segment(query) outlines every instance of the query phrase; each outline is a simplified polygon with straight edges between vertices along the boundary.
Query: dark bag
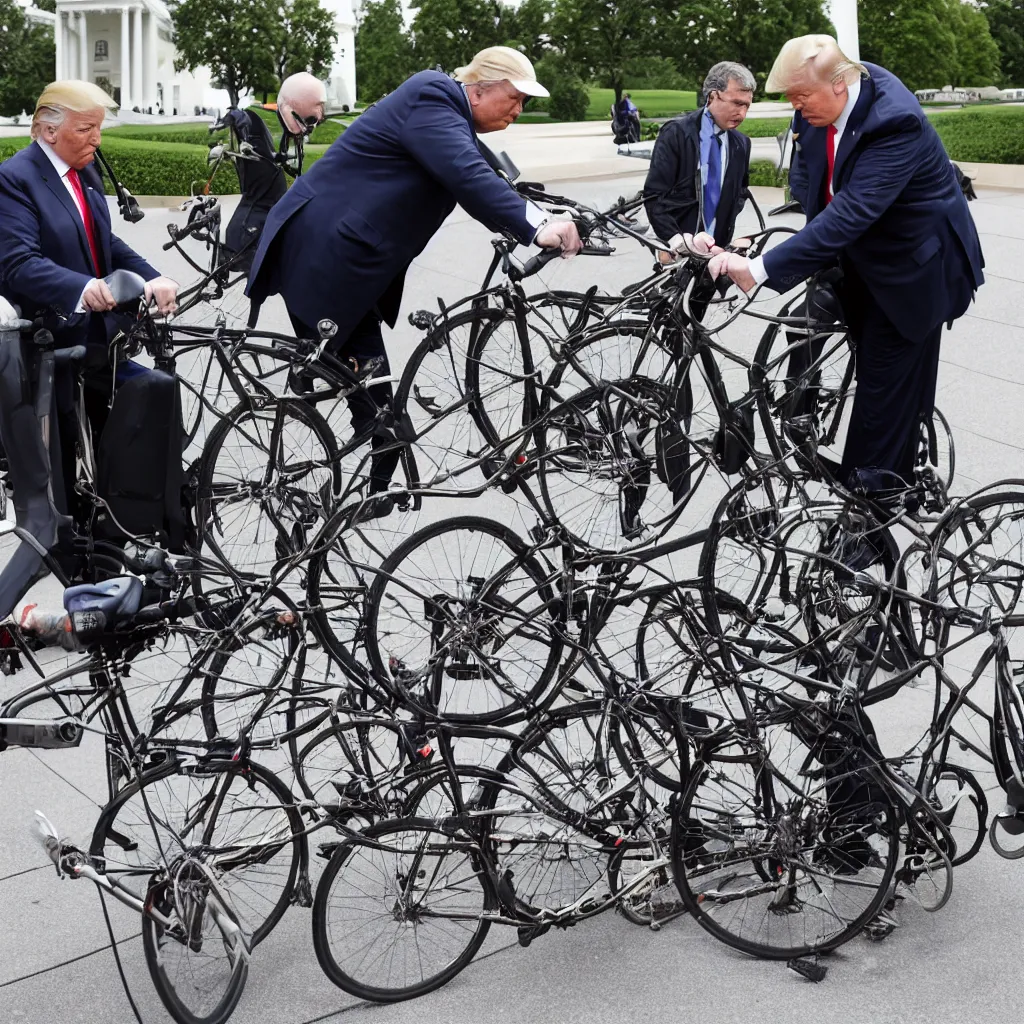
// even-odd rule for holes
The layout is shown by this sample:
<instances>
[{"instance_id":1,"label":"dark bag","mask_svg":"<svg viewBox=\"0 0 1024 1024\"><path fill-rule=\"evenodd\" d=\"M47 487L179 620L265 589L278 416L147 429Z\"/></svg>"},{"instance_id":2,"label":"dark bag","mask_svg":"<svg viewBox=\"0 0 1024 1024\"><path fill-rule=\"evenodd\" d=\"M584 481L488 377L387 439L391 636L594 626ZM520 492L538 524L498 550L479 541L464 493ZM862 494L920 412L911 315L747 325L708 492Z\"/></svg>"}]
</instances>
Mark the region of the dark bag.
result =
<instances>
[{"instance_id":1,"label":"dark bag","mask_svg":"<svg viewBox=\"0 0 1024 1024\"><path fill-rule=\"evenodd\" d=\"M98 447L97 458L97 485L99 494L108 504L115 519L131 534L162 535L163 546L174 553L182 553L184 544L184 519L182 509L182 469L183 431L177 383L174 377L159 371L150 371L124 382L118 389ZM109 517L100 515L96 529L110 539L121 539L123 535Z\"/></svg>"}]
</instances>

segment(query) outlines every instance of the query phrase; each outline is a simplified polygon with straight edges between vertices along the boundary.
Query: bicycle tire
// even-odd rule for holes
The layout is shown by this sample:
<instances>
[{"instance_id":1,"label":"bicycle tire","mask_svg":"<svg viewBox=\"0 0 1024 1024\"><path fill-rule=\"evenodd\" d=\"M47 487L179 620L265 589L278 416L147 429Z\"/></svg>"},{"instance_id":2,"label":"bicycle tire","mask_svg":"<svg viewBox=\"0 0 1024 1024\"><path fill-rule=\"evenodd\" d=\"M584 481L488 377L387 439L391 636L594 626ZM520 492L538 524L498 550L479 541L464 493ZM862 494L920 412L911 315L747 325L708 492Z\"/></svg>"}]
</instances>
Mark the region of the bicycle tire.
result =
<instances>
[{"instance_id":1,"label":"bicycle tire","mask_svg":"<svg viewBox=\"0 0 1024 1024\"><path fill-rule=\"evenodd\" d=\"M444 986L471 962L485 940L491 923L483 917L498 906L491 881L470 845L414 819L372 825L359 837L343 841L334 850L317 887L313 910L313 942L318 961L328 979L353 996L373 1002L388 1003L419 997ZM441 877L440 871L450 855L454 882L448 885L449 893L436 910L419 919L412 928L393 929L395 944L411 939L416 944L416 960L420 963L437 954L419 947L419 938L431 922L436 926L435 936L453 935L450 955L442 952L445 961L414 983L386 983L389 979L360 979L354 976L355 968L344 966L335 947L331 916L332 889L343 885L346 872L354 872L360 879L356 892L366 896L366 908L359 917L361 939L373 924L369 917L375 908L383 907L381 917L393 927L396 913L416 915L417 910L408 911L393 883L397 876L409 877L433 857L438 863L423 869L429 888ZM457 909L466 919L449 917L448 924L465 925L461 938L456 931L439 932L445 913L456 914L455 902L464 904ZM391 955L391 967L407 963L408 956ZM364 946L363 962L377 939ZM359 897L352 894L347 905L354 906ZM381 895L377 895L377 874L380 878ZM347 935L355 934L350 924Z\"/></svg>"},{"instance_id":2,"label":"bicycle tire","mask_svg":"<svg viewBox=\"0 0 1024 1024\"><path fill-rule=\"evenodd\" d=\"M329 515L342 484L336 438L322 415L303 400L282 399L259 406L238 405L221 421L207 440L199 465L196 504L196 519L199 552L206 548L214 558L244 578L259 580L268 576L275 562L294 553L313 524ZM297 423L303 441L291 440L288 444L301 456L290 469L282 464L281 452L269 453L270 440L279 414L282 423ZM242 464L231 479L236 443ZM246 463L251 464L259 479L250 479ZM244 555L246 544L254 548L256 555ZM268 472L273 478L264 485Z\"/></svg>"},{"instance_id":3,"label":"bicycle tire","mask_svg":"<svg viewBox=\"0 0 1024 1024\"><path fill-rule=\"evenodd\" d=\"M88 852L102 861L108 874L121 868L141 880L140 869L161 864L160 849L176 834L169 819L171 802L182 804L181 820L188 823L191 832L200 821L195 808L202 806L204 815L216 804L212 818L204 819L200 845L206 847L227 842L227 838L215 837L219 812L231 797L230 789L235 781L244 793L239 806L262 828L281 833L246 866L231 863L231 855L224 854L225 872L231 876L235 894L244 883L250 890L249 903L239 900L251 913L242 920L251 931L253 947L257 945L272 931L291 903L300 867L306 860L304 827L290 790L277 776L256 762L214 762L197 768L188 776L175 761L151 769L122 790L102 811L96 824ZM172 780L205 779L227 783L219 794L212 787L203 793L203 804L195 801L199 786L192 789L183 781L156 788ZM161 824L167 834L162 841L156 837L145 807L162 800ZM244 828L243 814L226 817L232 829ZM269 797L262 809L256 806L257 787L262 787ZM255 887L261 876L267 879L263 893ZM192 792L191 801L182 801L182 795ZM139 796L142 789L147 788L146 798ZM144 899L145 890L136 893ZM240 872L249 873L242 880ZM273 869L261 872L260 867Z\"/></svg>"},{"instance_id":4,"label":"bicycle tire","mask_svg":"<svg viewBox=\"0 0 1024 1024\"><path fill-rule=\"evenodd\" d=\"M190 962L188 971L168 971L168 961L176 952L189 962L193 955L199 959L211 944L216 948L219 941L228 947L215 915L209 914L208 901L204 900L198 924L203 930L198 937L193 938L197 923L192 916L188 921L189 941L182 941L175 936L163 944L164 927L151 916L144 914L142 918L142 935L144 955L154 987L168 1013L180 1024L226 1024L241 998L248 977L248 961L246 955L236 955L222 995L204 1012L194 1012L180 993L183 986L172 979L172 972L180 982L182 975L194 976L201 973L209 995L210 975L208 959L201 962L202 972L195 971ZM166 895L165 885L147 894L147 904L172 919L178 914L175 899Z\"/></svg>"},{"instance_id":5,"label":"bicycle tire","mask_svg":"<svg viewBox=\"0 0 1024 1024\"><path fill-rule=\"evenodd\" d=\"M562 644L554 627L554 594L544 570L519 537L506 526L480 517L462 516L429 525L409 537L386 558L369 591L365 645L373 677L396 684L400 676L430 679L431 698L447 719L464 722L495 722L527 711L549 687L559 666ZM447 536L439 548L458 562L443 569L432 562L425 571L415 567L413 555ZM438 658L447 631L454 631L450 649ZM471 697L485 705L475 712L466 707ZM464 634L461 626L448 623L467 622ZM477 647L494 650L485 656ZM438 590L443 579L449 591ZM476 565L479 576L465 566ZM459 707L450 706L458 695Z\"/></svg>"},{"instance_id":6,"label":"bicycle tire","mask_svg":"<svg viewBox=\"0 0 1024 1024\"><path fill-rule=\"evenodd\" d=\"M712 751L704 762L695 766L690 785L677 806L672 832L673 875L686 909L703 928L730 947L762 959L785 960L830 951L857 935L887 901L899 856L899 815L890 803L877 812L868 834L876 841L863 865L851 872L842 852L832 854L833 844L811 836L810 861L794 843L803 841L799 831L784 839L782 820L804 811L792 809L801 789L784 789L788 803L775 799L771 763L758 751L759 741L745 741L739 736L720 769L714 769ZM741 933L749 920L770 934L773 921L780 939L772 942ZM744 905L774 892L779 904L772 910L769 900ZM792 934L798 920L805 928L803 939L794 941ZM717 770L722 772L719 799L712 795ZM740 918L726 918L726 909L739 903ZM846 919L836 908L852 898ZM832 877L832 893L825 892L823 877ZM738 882L747 888L725 890ZM840 887L846 884L852 891L847 895ZM706 782L711 788L701 793Z\"/></svg>"}]
</instances>

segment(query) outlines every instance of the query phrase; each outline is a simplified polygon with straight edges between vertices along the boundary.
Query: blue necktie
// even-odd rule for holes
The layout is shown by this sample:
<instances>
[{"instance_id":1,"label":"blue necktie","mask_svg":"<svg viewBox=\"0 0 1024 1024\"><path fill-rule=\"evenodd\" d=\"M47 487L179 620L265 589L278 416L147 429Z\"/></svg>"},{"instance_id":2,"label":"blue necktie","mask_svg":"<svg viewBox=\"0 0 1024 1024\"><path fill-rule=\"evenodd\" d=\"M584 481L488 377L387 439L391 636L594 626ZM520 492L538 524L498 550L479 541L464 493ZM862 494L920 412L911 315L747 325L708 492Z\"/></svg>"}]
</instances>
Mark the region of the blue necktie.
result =
<instances>
[{"instance_id":1,"label":"blue necktie","mask_svg":"<svg viewBox=\"0 0 1024 1024\"><path fill-rule=\"evenodd\" d=\"M704 221L705 229L714 221L721 193L721 160L720 133L713 132L708 159L707 178L704 187Z\"/></svg>"}]
</instances>

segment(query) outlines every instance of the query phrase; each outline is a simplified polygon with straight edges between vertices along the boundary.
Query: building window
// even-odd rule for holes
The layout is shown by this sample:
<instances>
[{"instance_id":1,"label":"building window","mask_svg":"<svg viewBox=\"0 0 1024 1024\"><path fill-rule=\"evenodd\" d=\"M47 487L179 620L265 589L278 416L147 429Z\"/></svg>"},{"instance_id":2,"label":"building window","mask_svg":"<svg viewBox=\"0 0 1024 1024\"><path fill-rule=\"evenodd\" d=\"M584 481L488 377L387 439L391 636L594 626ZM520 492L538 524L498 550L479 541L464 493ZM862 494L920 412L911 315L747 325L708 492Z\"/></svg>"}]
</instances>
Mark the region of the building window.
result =
<instances>
[{"instance_id":1,"label":"building window","mask_svg":"<svg viewBox=\"0 0 1024 1024\"><path fill-rule=\"evenodd\" d=\"M95 42L94 60L99 61L107 60L109 56L108 49L108 40L100 39Z\"/></svg>"}]
</instances>

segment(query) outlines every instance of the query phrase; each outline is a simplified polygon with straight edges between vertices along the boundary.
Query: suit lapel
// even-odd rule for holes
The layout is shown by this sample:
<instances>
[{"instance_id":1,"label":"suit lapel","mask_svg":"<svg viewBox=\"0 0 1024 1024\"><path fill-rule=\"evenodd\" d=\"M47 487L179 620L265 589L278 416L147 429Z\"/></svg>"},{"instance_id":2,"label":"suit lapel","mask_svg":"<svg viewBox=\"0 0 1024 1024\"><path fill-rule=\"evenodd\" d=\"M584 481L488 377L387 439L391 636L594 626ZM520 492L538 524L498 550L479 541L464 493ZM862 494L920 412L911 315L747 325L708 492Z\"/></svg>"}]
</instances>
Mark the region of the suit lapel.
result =
<instances>
[{"instance_id":1,"label":"suit lapel","mask_svg":"<svg viewBox=\"0 0 1024 1024\"><path fill-rule=\"evenodd\" d=\"M870 78L862 78L860 94L847 122L836 154L833 172L833 193L837 192L841 187L843 168L860 137L860 131L872 103L875 88Z\"/></svg>"},{"instance_id":2,"label":"suit lapel","mask_svg":"<svg viewBox=\"0 0 1024 1024\"><path fill-rule=\"evenodd\" d=\"M77 234L82 255L88 268L92 266L92 259L82 217L66 186L47 156L37 144L33 143L31 148L33 159L45 184L65 210L72 221Z\"/></svg>"},{"instance_id":3,"label":"suit lapel","mask_svg":"<svg viewBox=\"0 0 1024 1024\"><path fill-rule=\"evenodd\" d=\"M95 164L91 164L82 174L83 191L93 216L96 239L100 248L103 265L101 269L102 273L111 273L111 236L110 213L102 186L102 177L96 169Z\"/></svg>"},{"instance_id":4,"label":"suit lapel","mask_svg":"<svg viewBox=\"0 0 1024 1024\"><path fill-rule=\"evenodd\" d=\"M823 207L822 199L827 163L825 147L827 137L825 129L817 128L804 122L799 133L800 155L806 167L808 190L808 201L812 208L806 211L809 219L819 213Z\"/></svg>"}]
</instances>

